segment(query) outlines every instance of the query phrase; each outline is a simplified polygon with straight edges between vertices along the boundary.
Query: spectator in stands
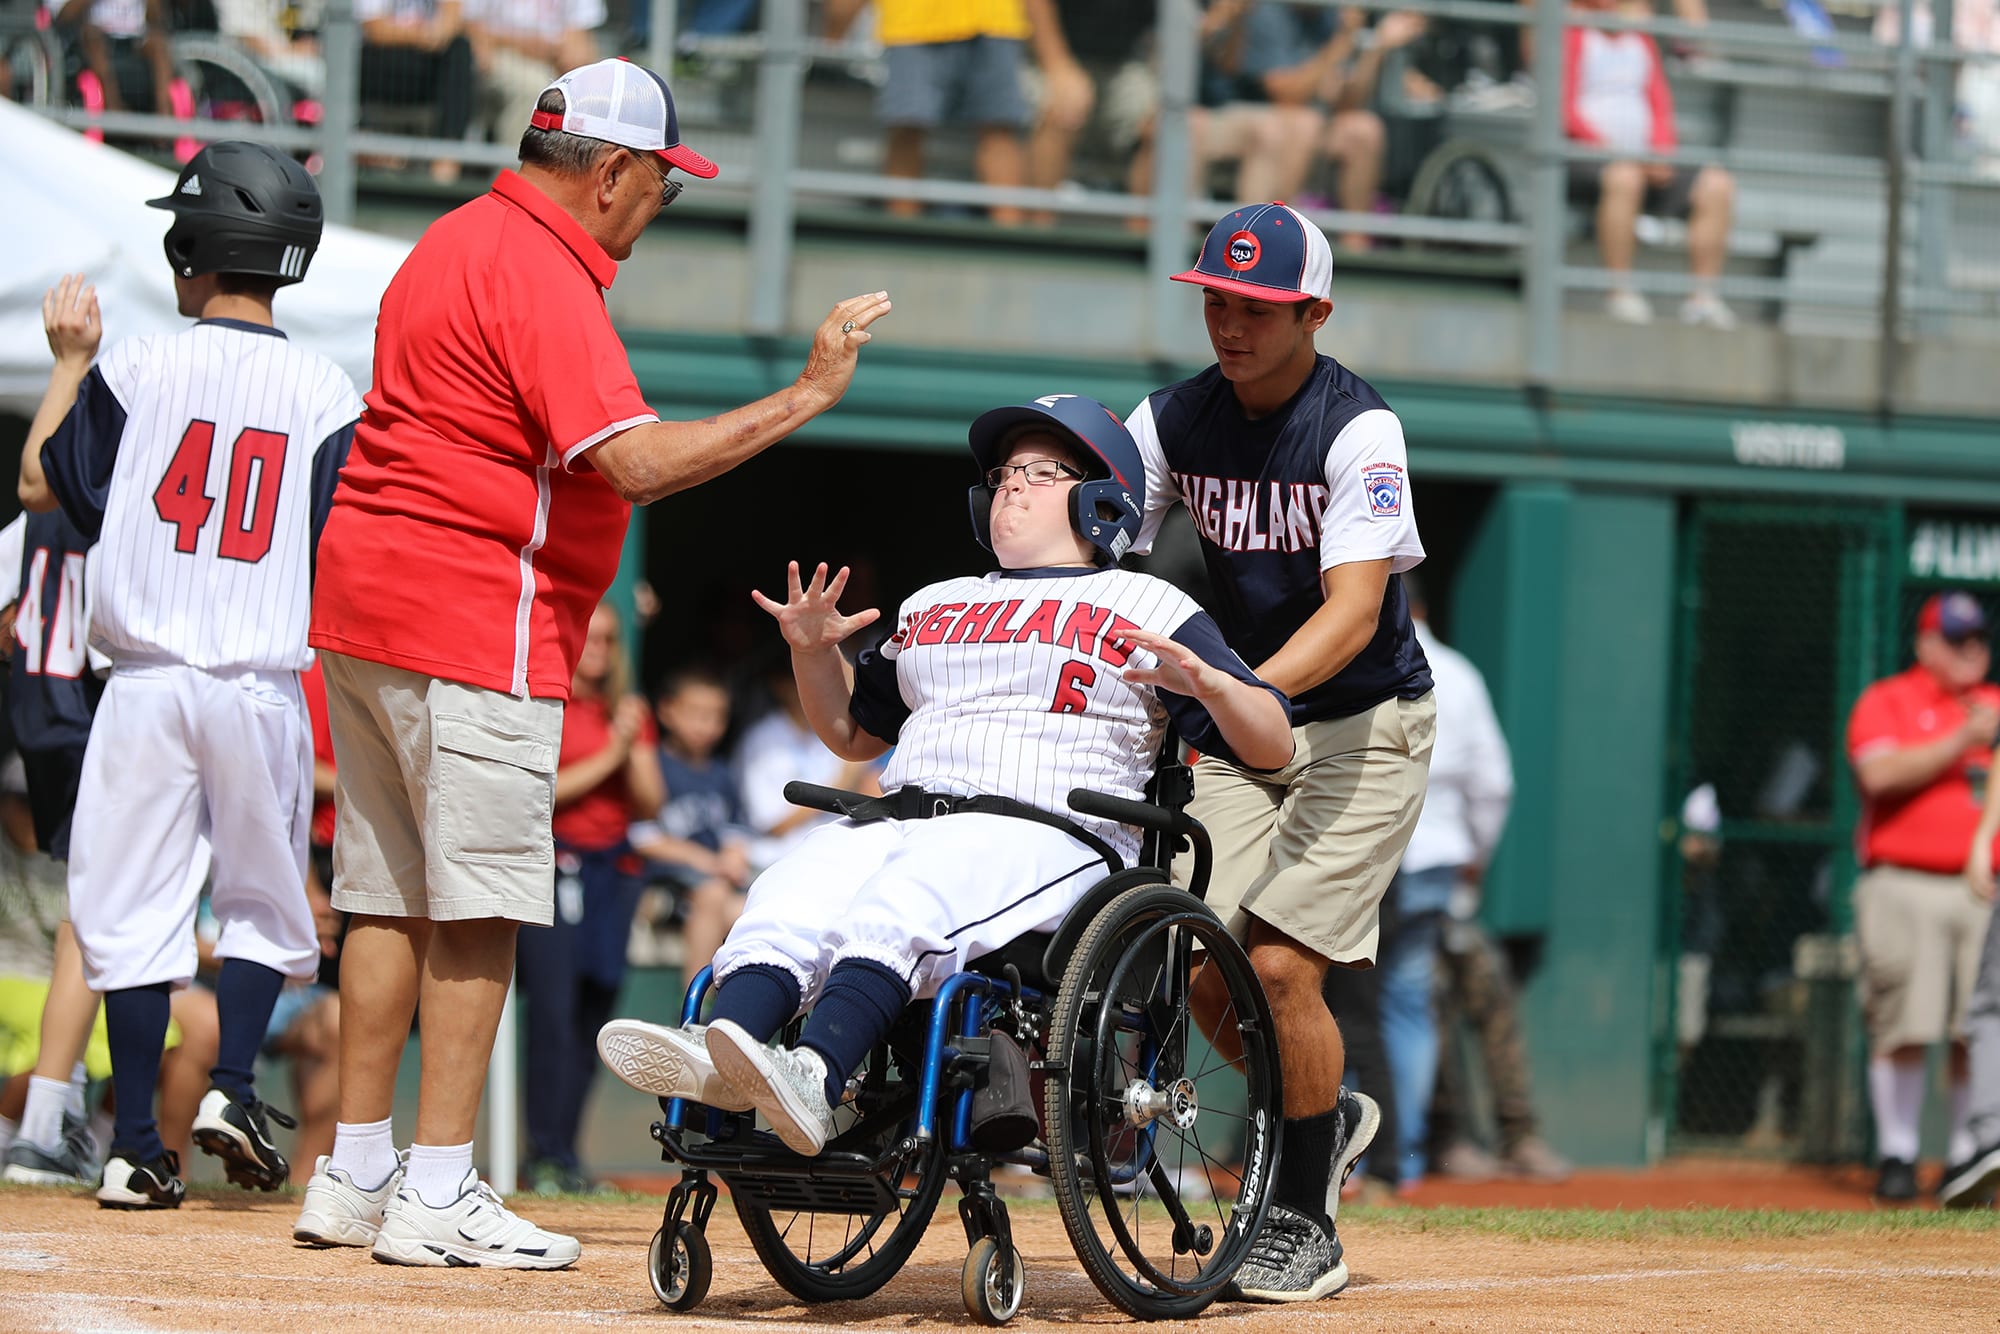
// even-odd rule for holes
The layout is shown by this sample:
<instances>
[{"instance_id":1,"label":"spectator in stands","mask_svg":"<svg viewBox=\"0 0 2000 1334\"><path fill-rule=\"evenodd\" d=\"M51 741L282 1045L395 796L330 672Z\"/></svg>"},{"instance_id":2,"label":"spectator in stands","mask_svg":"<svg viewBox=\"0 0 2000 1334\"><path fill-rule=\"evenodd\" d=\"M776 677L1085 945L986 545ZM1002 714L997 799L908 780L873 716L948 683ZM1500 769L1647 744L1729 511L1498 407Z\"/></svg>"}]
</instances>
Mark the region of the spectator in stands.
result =
<instances>
[{"instance_id":1,"label":"spectator in stands","mask_svg":"<svg viewBox=\"0 0 2000 1334\"><path fill-rule=\"evenodd\" d=\"M325 65L316 40L295 35L286 27L285 16L295 11L286 0L215 0L220 31L250 51L260 65L305 98L320 99L325 92Z\"/></svg>"},{"instance_id":2,"label":"spectator in stands","mask_svg":"<svg viewBox=\"0 0 2000 1334\"><path fill-rule=\"evenodd\" d=\"M1028 147L1028 183L1043 189L1057 189L1069 180L1076 142L1097 115L1112 154L1127 163L1124 188L1135 195L1150 188L1152 124L1158 100L1157 76L1152 65L1153 29L1158 0L1052 0L1056 21L1036 30L1037 67L1028 78L1036 116ZM1033 220L1046 225L1054 216L1042 211Z\"/></svg>"},{"instance_id":3,"label":"spectator in stands","mask_svg":"<svg viewBox=\"0 0 2000 1334\"><path fill-rule=\"evenodd\" d=\"M360 94L365 109L371 103L399 106L428 106L434 109L433 137L456 141L464 138L471 123L475 88L475 55L463 21L460 0L355 0L354 12L362 31ZM441 185L456 182L462 168L455 158L438 158L430 164L430 177Z\"/></svg>"},{"instance_id":4,"label":"spectator in stands","mask_svg":"<svg viewBox=\"0 0 2000 1334\"><path fill-rule=\"evenodd\" d=\"M670 674L661 684L655 705L660 732L659 760L667 798L654 823L633 829L634 846L653 861L679 901L684 944L683 969L688 978L709 964L740 912L751 874L748 838L734 774L716 753L730 724L730 697L721 677L706 667L689 667Z\"/></svg>"},{"instance_id":5,"label":"spectator in stands","mask_svg":"<svg viewBox=\"0 0 2000 1334\"><path fill-rule=\"evenodd\" d=\"M877 793L877 766L871 762L843 760L828 750L809 726L788 661L774 664L765 678L776 707L748 729L739 747L738 762L743 808L753 834L750 850L753 871L761 873L801 841L813 827L836 818L823 812L791 805L782 794L786 782L800 780L848 790Z\"/></svg>"},{"instance_id":6,"label":"spectator in stands","mask_svg":"<svg viewBox=\"0 0 2000 1334\"><path fill-rule=\"evenodd\" d=\"M1880 1165L1875 1195L1888 1203L1913 1200L1928 1047L1949 1040L1949 1076L1952 1089L1949 1161L1956 1165L1972 1157L1976 1147L1969 1123L1965 1037L1968 1002L1975 984L1990 911L1987 902L1968 891L1964 873L1980 818L1975 782L1985 784L2000 718L2000 689L1986 680L1991 664L1988 620L1979 602L1963 591L1929 597L1918 613L1913 666L1866 688L1848 720L1847 752L1863 802L1858 851L1863 870L1853 889L1855 932L1862 959L1860 990L1870 1049L1868 1080Z\"/></svg>"},{"instance_id":7,"label":"spectator in stands","mask_svg":"<svg viewBox=\"0 0 2000 1334\"><path fill-rule=\"evenodd\" d=\"M1189 119L1200 180L1213 162L1237 161L1236 199L1296 199L1319 156L1338 167L1337 203L1344 211L1372 212L1384 154L1385 131L1380 118L1367 104L1381 50L1419 35L1422 21L1399 14L1363 60L1361 39L1368 13L1357 6L1338 10L1267 2L1226 6L1204 42L1203 111ZM1372 242L1366 233L1349 230L1336 238L1344 248L1364 251Z\"/></svg>"},{"instance_id":8,"label":"spectator in stands","mask_svg":"<svg viewBox=\"0 0 2000 1334\"><path fill-rule=\"evenodd\" d=\"M1605 307L1611 318L1631 324L1648 324L1654 315L1647 299L1629 284L1635 251L1637 218L1644 211L1688 219L1689 264L1695 287L1679 308L1682 322L1726 330L1736 327L1736 319L1717 291L1733 209L1734 178L1714 164L1695 170L1664 163L1643 163L1623 157L1606 162L1578 162L1571 164L1571 196L1596 201L1596 233L1603 264L1615 274ZM1565 30L1562 121L1569 138L1621 154L1672 153L1678 145L1672 99L1655 42L1646 33L1571 27ZM1575 0L1582 8L1611 10L1618 0Z\"/></svg>"},{"instance_id":9,"label":"spectator in stands","mask_svg":"<svg viewBox=\"0 0 2000 1334\"><path fill-rule=\"evenodd\" d=\"M611 1015L625 973L627 944L641 886L638 860L627 838L631 823L656 816L664 797L655 734L646 700L628 690L630 675L618 614L602 602L591 615L563 718L562 741L554 787L556 860L555 919L548 927L525 925L518 932L517 975L525 1008L527 1040L525 1070L528 1187L542 1193L591 1189L578 1158L577 1139L588 1090L596 1072L594 1036Z\"/></svg>"},{"instance_id":10,"label":"spectator in stands","mask_svg":"<svg viewBox=\"0 0 2000 1334\"><path fill-rule=\"evenodd\" d=\"M885 49L886 75L877 111L887 131L884 172L893 177L916 179L923 174L927 136L946 123L972 124L975 135L974 171L979 182L994 187L1019 187L1027 180L1022 135L1031 118L1021 86L1024 49L1034 32L1048 33L1055 23L1052 0L874 0L877 38ZM827 35L841 38L863 0L832 0L828 8ZM1022 209L995 205L988 214L1000 226L1018 225L1025 219ZM889 199L888 211L897 217L916 217L923 211L919 200Z\"/></svg>"},{"instance_id":11,"label":"spectator in stands","mask_svg":"<svg viewBox=\"0 0 2000 1334\"><path fill-rule=\"evenodd\" d=\"M467 27L482 82L487 136L499 143L513 144L527 127L542 90L562 71L590 64L598 58L593 32L607 20L604 0L467 0Z\"/></svg>"},{"instance_id":12,"label":"spectator in stands","mask_svg":"<svg viewBox=\"0 0 2000 1334\"><path fill-rule=\"evenodd\" d=\"M171 26L165 0L67 0L56 13L55 23L80 53L84 67L77 80L85 107L97 104L108 110L175 114L171 96L174 80L168 41Z\"/></svg>"},{"instance_id":13,"label":"spectator in stands","mask_svg":"<svg viewBox=\"0 0 2000 1334\"><path fill-rule=\"evenodd\" d=\"M1955 118L1961 143L1985 174L2000 177L2000 61L1970 62L1960 64L1954 86ZM1951 0L1951 43L1978 52L2000 54L2000 3L1995 0ZM1876 40L1888 46L1901 44L1900 6L1891 4L1877 10L1873 32ZM1911 27L1913 44L1920 48L1932 45L1935 23L1930 0L1915 0Z\"/></svg>"}]
</instances>

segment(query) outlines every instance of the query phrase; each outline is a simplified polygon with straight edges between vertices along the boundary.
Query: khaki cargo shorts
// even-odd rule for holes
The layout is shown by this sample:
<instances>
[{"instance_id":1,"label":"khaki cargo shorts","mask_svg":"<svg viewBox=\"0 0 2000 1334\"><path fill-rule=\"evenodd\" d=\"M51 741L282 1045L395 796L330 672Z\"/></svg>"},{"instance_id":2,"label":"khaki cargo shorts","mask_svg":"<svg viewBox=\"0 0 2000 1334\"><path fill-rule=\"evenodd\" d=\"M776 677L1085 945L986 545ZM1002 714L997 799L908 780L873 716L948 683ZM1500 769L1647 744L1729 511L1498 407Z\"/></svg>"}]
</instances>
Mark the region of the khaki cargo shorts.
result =
<instances>
[{"instance_id":1,"label":"khaki cargo shorts","mask_svg":"<svg viewBox=\"0 0 2000 1334\"><path fill-rule=\"evenodd\" d=\"M1294 728L1296 752L1289 766L1263 774L1205 755L1197 762L1191 813L1205 825L1213 842L1214 864L1205 900L1239 940L1247 940L1251 918L1262 920L1338 964L1368 967L1375 959L1379 929L1378 909L1402 858L1423 804L1435 727L1435 699L1428 693L1416 700L1391 699L1352 717L1309 722ZM1174 866L1176 882L1184 884L1192 859L1182 856Z\"/></svg>"},{"instance_id":2,"label":"khaki cargo shorts","mask_svg":"<svg viewBox=\"0 0 2000 1334\"><path fill-rule=\"evenodd\" d=\"M333 904L342 911L379 916L425 917L437 921L502 918L533 925L551 925L554 905L553 799L564 706L557 699L525 699L336 653L321 652L337 769Z\"/></svg>"},{"instance_id":3,"label":"khaki cargo shorts","mask_svg":"<svg viewBox=\"0 0 2000 1334\"><path fill-rule=\"evenodd\" d=\"M1963 1038L1968 1007L1993 906L1977 897L1963 877L1880 865L1863 872L1853 890L1856 935L1861 954L1860 992L1871 1051L1879 1056L1900 1048Z\"/></svg>"}]
</instances>

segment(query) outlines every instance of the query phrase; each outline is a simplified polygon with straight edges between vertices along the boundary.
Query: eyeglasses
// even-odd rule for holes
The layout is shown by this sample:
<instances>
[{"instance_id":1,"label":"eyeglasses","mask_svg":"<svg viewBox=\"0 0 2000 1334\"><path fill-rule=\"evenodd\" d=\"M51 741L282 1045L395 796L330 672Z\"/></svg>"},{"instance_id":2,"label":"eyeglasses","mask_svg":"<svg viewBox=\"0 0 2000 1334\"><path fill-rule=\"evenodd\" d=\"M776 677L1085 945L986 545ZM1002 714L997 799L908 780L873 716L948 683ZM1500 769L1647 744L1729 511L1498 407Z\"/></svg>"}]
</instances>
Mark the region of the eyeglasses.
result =
<instances>
[{"instance_id":1,"label":"eyeglasses","mask_svg":"<svg viewBox=\"0 0 2000 1334\"><path fill-rule=\"evenodd\" d=\"M684 182L670 179L665 171L661 170L648 159L646 160L661 182L661 209L669 206L679 197L684 187Z\"/></svg>"},{"instance_id":2,"label":"eyeglasses","mask_svg":"<svg viewBox=\"0 0 2000 1334\"><path fill-rule=\"evenodd\" d=\"M987 470L984 481L989 489L997 490L1006 484L1012 473L1018 471L1024 474L1028 484L1042 486L1052 485L1065 476L1078 480L1085 480L1085 474L1060 461L1043 459L1021 464L1001 464Z\"/></svg>"}]
</instances>

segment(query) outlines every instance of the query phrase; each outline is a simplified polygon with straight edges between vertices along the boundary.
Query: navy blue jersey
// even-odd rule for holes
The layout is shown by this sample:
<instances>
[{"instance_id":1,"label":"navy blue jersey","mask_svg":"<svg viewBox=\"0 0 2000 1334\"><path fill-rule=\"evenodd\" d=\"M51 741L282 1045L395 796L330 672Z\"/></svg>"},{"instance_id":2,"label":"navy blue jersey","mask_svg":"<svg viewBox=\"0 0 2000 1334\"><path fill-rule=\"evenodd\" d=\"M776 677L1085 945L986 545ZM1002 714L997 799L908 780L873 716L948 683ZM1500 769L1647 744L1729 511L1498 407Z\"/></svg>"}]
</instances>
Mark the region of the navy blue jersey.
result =
<instances>
[{"instance_id":1,"label":"navy blue jersey","mask_svg":"<svg viewBox=\"0 0 2000 1334\"><path fill-rule=\"evenodd\" d=\"M1324 603L1322 572L1343 563L1389 559L1391 571L1376 634L1344 670L1293 699L1293 723L1355 715L1393 697L1416 698L1431 690L1430 670L1415 636L1399 574L1422 561L1400 422L1374 388L1329 357L1321 355L1302 389L1281 409L1253 421L1244 415L1231 385L1217 366L1149 395L1127 422L1147 464L1146 518L1134 551L1147 552L1169 507L1183 502L1193 520L1213 588L1212 612L1227 641L1253 667L1274 655Z\"/></svg>"},{"instance_id":2,"label":"navy blue jersey","mask_svg":"<svg viewBox=\"0 0 2000 1334\"><path fill-rule=\"evenodd\" d=\"M664 833L696 843L712 851L720 851L725 837L743 832L744 821L735 777L727 765L716 759L693 765L662 745L658 755L668 799L655 820Z\"/></svg>"},{"instance_id":3,"label":"navy blue jersey","mask_svg":"<svg viewBox=\"0 0 2000 1334\"><path fill-rule=\"evenodd\" d=\"M93 544L60 510L23 515L20 565L13 571L18 591L15 638L11 648L7 711L19 746L29 750L45 751L85 746L102 685L89 660L87 649L90 619L86 590L86 556Z\"/></svg>"}]
</instances>

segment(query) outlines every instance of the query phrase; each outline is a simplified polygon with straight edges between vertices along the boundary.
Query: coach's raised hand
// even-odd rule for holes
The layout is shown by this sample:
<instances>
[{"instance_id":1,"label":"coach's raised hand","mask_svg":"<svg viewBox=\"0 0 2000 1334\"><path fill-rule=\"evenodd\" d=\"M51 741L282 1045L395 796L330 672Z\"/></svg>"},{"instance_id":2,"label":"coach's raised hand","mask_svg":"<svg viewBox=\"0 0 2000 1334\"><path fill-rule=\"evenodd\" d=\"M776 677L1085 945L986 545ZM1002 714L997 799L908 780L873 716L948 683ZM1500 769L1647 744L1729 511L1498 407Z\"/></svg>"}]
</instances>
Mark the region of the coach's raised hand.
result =
<instances>
[{"instance_id":1,"label":"coach's raised hand","mask_svg":"<svg viewBox=\"0 0 2000 1334\"><path fill-rule=\"evenodd\" d=\"M852 379L861 346L871 341L870 326L892 308L886 291L878 291L847 299L837 304L815 332L813 347L798 382L810 391L824 396L826 405L830 406L844 394Z\"/></svg>"}]
</instances>

